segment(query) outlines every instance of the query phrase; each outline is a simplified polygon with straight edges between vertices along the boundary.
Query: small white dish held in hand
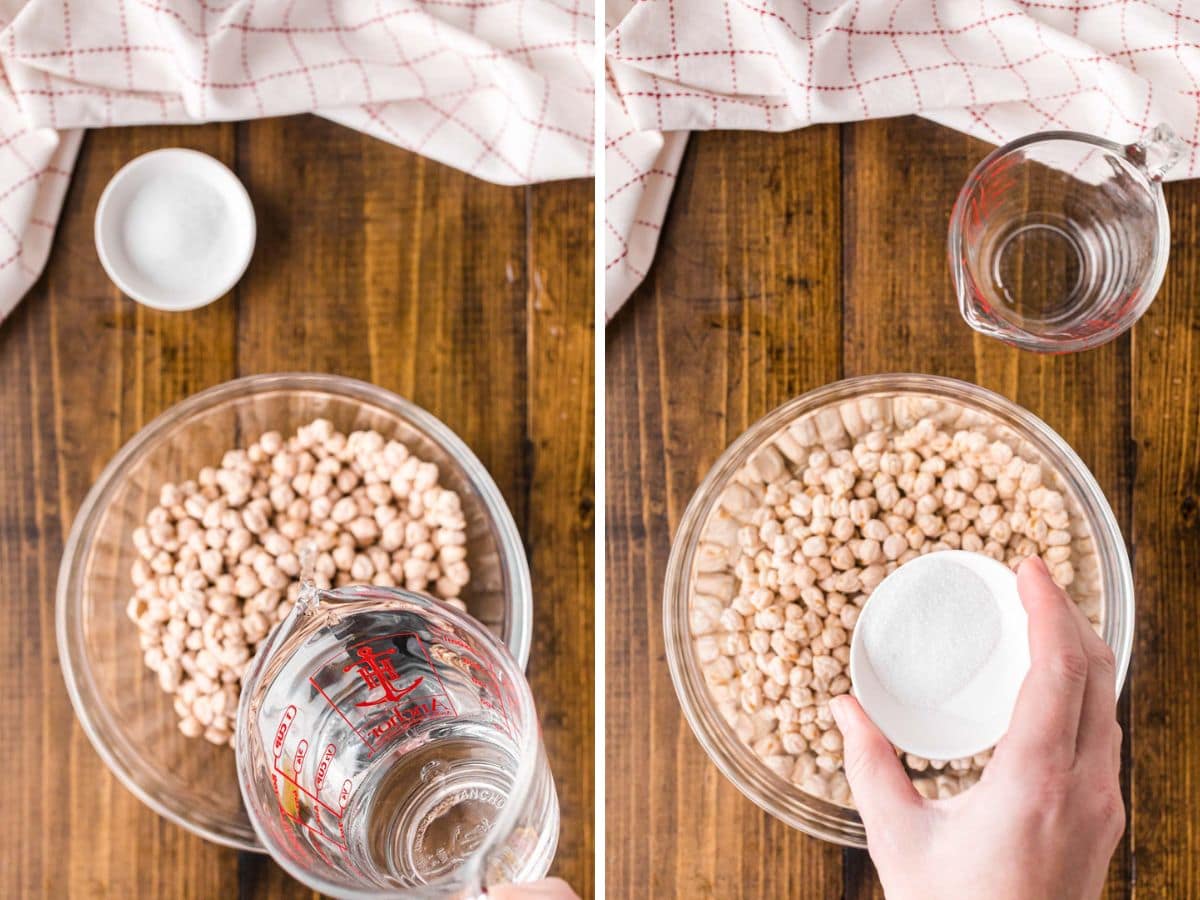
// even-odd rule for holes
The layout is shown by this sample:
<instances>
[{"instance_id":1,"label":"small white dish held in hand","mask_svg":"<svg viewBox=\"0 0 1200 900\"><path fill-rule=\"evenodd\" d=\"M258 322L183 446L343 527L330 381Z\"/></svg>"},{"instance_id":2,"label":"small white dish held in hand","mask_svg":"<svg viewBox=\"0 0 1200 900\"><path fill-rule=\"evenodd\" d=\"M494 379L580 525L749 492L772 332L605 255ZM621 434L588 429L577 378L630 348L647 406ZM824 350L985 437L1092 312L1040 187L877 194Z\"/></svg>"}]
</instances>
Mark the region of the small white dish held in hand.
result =
<instances>
[{"instance_id":1,"label":"small white dish held in hand","mask_svg":"<svg viewBox=\"0 0 1200 900\"><path fill-rule=\"evenodd\" d=\"M856 696L867 714L893 744L905 751L934 761L970 757L994 745L1007 730L1017 696L1030 664L1026 615L1018 594L1016 576L1008 567L982 554L956 550L925 554L899 567L875 588L862 610L853 633L850 662L851 678Z\"/></svg>"},{"instance_id":2,"label":"small white dish held in hand","mask_svg":"<svg viewBox=\"0 0 1200 900\"><path fill-rule=\"evenodd\" d=\"M253 252L256 235L256 220L250 197L236 175L215 158L191 149L171 148L145 153L126 164L110 181L100 198L95 217L95 241L100 260L110 279L129 297L147 306L164 311L190 310L206 305L227 293L245 272Z\"/></svg>"}]
</instances>

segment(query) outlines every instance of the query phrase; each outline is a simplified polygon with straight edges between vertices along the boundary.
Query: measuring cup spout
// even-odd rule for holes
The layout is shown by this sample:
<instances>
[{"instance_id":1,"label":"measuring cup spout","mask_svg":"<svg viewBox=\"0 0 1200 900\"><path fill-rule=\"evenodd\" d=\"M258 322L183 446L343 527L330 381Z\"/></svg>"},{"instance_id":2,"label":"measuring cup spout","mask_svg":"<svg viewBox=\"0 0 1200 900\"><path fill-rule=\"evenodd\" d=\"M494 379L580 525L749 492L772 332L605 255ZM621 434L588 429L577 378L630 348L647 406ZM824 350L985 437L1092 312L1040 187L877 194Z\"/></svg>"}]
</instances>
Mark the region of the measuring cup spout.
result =
<instances>
[{"instance_id":1,"label":"measuring cup spout","mask_svg":"<svg viewBox=\"0 0 1200 900\"><path fill-rule=\"evenodd\" d=\"M1125 156L1146 175L1149 180L1156 183L1162 181L1169 170L1175 166L1183 155L1186 145L1167 124L1161 123L1138 142L1125 146Z\"/></svg>"},{"instance_id":2,"label":"measuring cup spout","mask_svg":"<svg viewBox=\"0 0 1200 900\"><path fill-rule=\"evenodd\" d=\"M303 583L299 592L295 606L300 611L314 610L320 606L322 592L310 580Z\"/></svg>"}]
</instances>

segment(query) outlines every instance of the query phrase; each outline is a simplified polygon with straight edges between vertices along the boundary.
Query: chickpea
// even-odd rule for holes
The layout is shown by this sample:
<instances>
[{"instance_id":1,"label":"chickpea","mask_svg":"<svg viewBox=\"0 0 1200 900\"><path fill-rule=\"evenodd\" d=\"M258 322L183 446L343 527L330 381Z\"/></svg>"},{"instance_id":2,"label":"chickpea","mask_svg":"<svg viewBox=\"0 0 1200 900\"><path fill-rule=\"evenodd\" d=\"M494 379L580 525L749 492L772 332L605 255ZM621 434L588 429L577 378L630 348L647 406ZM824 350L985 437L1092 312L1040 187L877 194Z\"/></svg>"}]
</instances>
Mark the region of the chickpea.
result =
<instances>
[{"instance_id":1,"label":"chickpea","mask_svg":"<svg viewBox=\"0 0 1200 900\"><path fill-rule=\"evenodd\" d=\"M161 486L157 505L131 537L138 554L130 573L135 591L125 614L138 626L144 664L156 673L164 690L173 694L182 734L230 743L239 683L255 647L291 609L299 594L297 541L309 538L319 549L312 576L319 586L358 580L393 586L408 560L421 573L409 585L424 589L429 584L447 602L465 609L459 595L471 576L466 562L465 519L458 494L438 486L438 467L413 458L404 447L373 432L355 432L353 443L324 420L316 420L287 441L272 431L246 449L226 452L219 467L202 468L195 481ZM405 526L423 518L426 524L413 535L422 539L409 547ZM781 636L774 642L792 658L801 648ZM399 485L388 484L400 466L408 466ZM334 552L346 566L340 573Z\"/></svg>"}]
</instances>

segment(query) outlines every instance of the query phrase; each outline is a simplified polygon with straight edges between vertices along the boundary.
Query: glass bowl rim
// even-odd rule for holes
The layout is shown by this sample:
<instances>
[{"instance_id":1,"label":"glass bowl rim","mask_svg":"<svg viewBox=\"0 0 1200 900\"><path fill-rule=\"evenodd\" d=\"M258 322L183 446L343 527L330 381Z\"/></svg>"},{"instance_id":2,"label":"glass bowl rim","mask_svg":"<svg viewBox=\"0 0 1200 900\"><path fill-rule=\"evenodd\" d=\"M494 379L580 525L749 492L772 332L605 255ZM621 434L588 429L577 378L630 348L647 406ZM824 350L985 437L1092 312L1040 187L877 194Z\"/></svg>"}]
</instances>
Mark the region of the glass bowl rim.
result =
<instances>
[{"instance_id":1,"label":"glass bowl rim","mask_svg":"<svg viewBox=\"0 0 1200 900\"><path fill-rule=\"evenodd\" d=\"M71 598L78 595L84 536L107 506L123 472L180 422L238 397L275 390L319 392L376 406L414 424L460 464L487 511L498 533L499 554L511 581L511 623L506 621L504 642L523 673L527 664L532 636L532 591L528 564L516 524L494 480L462 439L437 417L401 396L373 384L345 376L319 373L285 372L242 376L204 389L165 409L124 443L92 485L74 517L59 568L55 596L56 642L62 674L75 715L96 752L125 788L162 817L213 843L253 852L266 852L261 843L237 838L178 815L140 785L108 736L120 730L100 702L89 708L87 701L95 701L100 693L93 677L83 666L82 619L74 611Z\"/></svg>"},{"instance_id":2,"label":"glass bowl rim","mask_svg":"<svg viewBox=\"0 0 1200 900\"><path fill-rule=\"evenodd\" d=\"M1132 652L1135 611L1132 574L1123 536L1108 501L1090 471L1068 443L1036 415L996 392L956 378L918 373L884 373L840 379L786 401L755 421L724 450L692 495L673 538L663 587L663 620L665 651L672 682L690 729L718 770L748 799L775 818L814 837L845 846L866 847L865 834L856 813L790 786L786 793L779 789L786 783L744 746L717 710L695 658L689 622L689 577L701 530L734 470L770 436L800 415L839 402L874 393L923 393L995 414L1013 431L1049 455L1059 476L1078 496L1100 551L1110 552L1116 580L1111 603L1118 615L1108 617L1105 636L1117 660L1116 679L1118 694L1124 685Z\"/></svg>"}]
</instances>

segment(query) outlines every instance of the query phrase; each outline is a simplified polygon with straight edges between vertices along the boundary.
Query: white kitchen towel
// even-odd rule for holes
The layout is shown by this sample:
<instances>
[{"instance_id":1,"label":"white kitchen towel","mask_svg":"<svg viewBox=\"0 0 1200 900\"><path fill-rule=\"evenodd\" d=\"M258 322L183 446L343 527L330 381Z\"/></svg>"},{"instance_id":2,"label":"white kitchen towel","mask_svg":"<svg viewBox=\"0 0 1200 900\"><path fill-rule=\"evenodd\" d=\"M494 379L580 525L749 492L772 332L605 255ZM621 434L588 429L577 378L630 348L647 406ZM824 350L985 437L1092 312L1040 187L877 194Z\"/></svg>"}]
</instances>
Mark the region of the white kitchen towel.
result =
<instances>
[{"instance_id":1,"label":"white kitchen towel","mask_svg":"<svg viewBox=\"0 0 1200 900\"><path fill-rule=\"evenodd\" d=\"M710 129L790 130L810 124L916 114L997 144L1040 130L1072 128L1130 142L1163 121L1171 126L1188 147L1168 178L1200 175L1200 4L1178 0L837 0L667 0L617 1L610 7L606 53L610 100L624 118L609 116L607 143L623 149L622 170L614 177L614 161L607 159L606 307L611 318L650 265L686 131Z\"/></svg>"},{"instance_id":2,"label":"white kitchen towel","mask_svg":"<svg viewBox=\"0 0 1200 900\"><path fill-rule=\"evenodd\" d=\"M167 0L0 0L0 319L10 311L43 269L83 128L152 123L197 123L313 112L495 183L522 184L589 175L593 172L594 14L590 0Z\"/></svg>"}]
</instances>

